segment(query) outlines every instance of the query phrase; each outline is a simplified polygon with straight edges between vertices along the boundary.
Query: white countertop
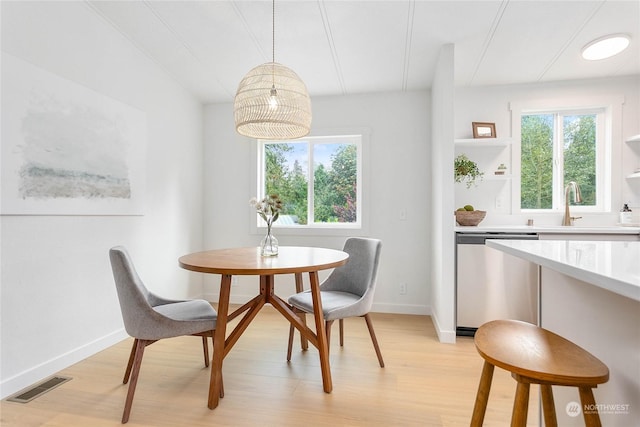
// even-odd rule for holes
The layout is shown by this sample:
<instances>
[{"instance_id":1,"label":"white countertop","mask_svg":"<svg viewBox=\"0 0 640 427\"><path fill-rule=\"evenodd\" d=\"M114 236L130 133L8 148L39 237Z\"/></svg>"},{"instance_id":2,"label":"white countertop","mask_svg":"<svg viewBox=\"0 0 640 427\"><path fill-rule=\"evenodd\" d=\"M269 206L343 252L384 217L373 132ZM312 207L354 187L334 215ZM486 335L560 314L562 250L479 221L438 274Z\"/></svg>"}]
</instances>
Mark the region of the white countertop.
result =
<instances>
[{"instance_id":1,"label":"white countertop","mask_svg":"<svg viewBox=\"0 0 640 427\"><path fill-rule=\"evenodd\" d=\"M548 226L542 225L538 226L516 225L508 225L486 226L478 225L480 226L455 226L455 231L465 233L476 233L497 232L508 233L512 232L523 233L541 233L564 234L640 234L640 227L632 226L557 226L550 225Z\"/></svg>"},{"instance_id":2,"label":"white countertop","mask_svg":"<svg viewBox=\"0 0 640 427\"><path fill-rule=\"evenodd\" d=\"M490 247L524 259L602 288L640 302L640 241L578 241L556 240L487 240L486 245Z\"/></svg>"}]
</instances>

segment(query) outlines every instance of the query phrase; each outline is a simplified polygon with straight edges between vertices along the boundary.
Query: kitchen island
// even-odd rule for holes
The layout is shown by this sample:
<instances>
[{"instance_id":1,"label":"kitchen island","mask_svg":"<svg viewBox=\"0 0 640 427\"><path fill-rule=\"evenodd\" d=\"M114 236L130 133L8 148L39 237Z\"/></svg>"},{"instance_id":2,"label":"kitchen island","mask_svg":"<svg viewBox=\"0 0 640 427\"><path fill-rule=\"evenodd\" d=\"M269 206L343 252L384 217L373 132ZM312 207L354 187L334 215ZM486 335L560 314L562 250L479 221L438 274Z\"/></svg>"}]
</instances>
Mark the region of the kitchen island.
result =
<instances>
[{"instance_id":1,"label":"kitchen island","mask_svg":"<svg viewBox=\"0 0 640 427\"><path fill-rule=\"evenodd\" d=\"M610 380L593 391L602 421L602 426L635 426L640 418L640 242L608 241L573 241L551 240L526 241L490 240L485 245L539 265L539 297L538 302L540 326L563 336L589 351L605 363L610 369ZM580 400L576 389L554 387L554 391L558 424L563 426L584 425L581 414L572 413L566 409Z\"/></svg>"},{"instance_id":2,"label":"kitchen island","mask_svg":"<svg viewBox=\"0 0 640 427\"><path fill-rule=\"evenodd\" d=\"M463 233L533 233L551 236L555 235L564 236L596 236L600 235L607 236L629 237L629 240L636 240L640 241L640 227L636 226L621 226L617 225L601 226L571 226L549 225L537 225L533 226L521 225L485 225L481 224L477 226L464 226L456 225L453 231ZM566 240L574 240L572 237ZM587 238L578 240L590 240ZM614 238L610 240L618 240Z\"/></svg>"}]
</instances>

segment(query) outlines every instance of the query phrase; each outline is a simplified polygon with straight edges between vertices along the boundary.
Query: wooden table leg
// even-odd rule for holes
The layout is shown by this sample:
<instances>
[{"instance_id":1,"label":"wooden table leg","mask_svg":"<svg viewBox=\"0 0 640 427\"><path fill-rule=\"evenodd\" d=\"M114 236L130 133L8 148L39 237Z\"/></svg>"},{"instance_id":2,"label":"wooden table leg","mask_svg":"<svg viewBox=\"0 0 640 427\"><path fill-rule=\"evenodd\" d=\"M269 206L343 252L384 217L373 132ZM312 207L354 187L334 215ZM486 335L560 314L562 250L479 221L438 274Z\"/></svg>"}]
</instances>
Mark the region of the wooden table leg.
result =
<instances>
[{"instance_id":1,"label":"wooden table leg","mask_svg":"<svg viewBox=\"0 0 640 427\"><path fill-rule=\"evenodd\" d=\"M296 293L299 293L303 291L303 282L302 273L295 273L295 281ZM301 346L302 350L308 350L308 340L302 334L300 335L301 341ZM304 312L300 314L300 318L302 323L306 325L306 316ZM290 354L288 359L290 361ZM291 348L291 346L288 347Z\"/></svg>"},{"instance_id":2,"label":"wooden table leg","mask_svg":"<svg viewBox=\"0 0 640 427\"><path fill-rule=\"evenodd\" d=\"M332 390L332 383L329 359L329 351L325 327L319 284L318 273L315 271L309 273L311 290L312 296L318 346L323 383L323 388L326 393L330 393Z\"/></svg>"},{"instance_id":3,"label":"wooden table leg","mask_svg":"<svg viewBox=\"0 0 640 427\"><path fill-rule=\"evenodd\" d=\"M217 407L219 402L222 378L222 364L224 358L227 320L229 304L231 281L232 275L222 275L220 289L216 327L211 368L208 402L209 409L213 409Z\"/></svg>"}]
</instances>

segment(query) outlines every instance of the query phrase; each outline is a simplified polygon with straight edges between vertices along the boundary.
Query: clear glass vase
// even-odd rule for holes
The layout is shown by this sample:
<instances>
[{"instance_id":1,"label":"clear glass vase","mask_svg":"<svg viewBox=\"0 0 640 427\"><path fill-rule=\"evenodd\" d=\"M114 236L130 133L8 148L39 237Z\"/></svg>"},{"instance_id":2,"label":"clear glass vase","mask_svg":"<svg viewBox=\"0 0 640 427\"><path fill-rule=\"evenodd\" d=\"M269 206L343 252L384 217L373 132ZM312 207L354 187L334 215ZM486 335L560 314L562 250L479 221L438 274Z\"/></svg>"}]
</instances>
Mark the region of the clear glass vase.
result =
<instances>
[{"instance_id":1,"label":"clear glass vase","mask_svg":"<svg viewBox=\"0 0 640 427\"><path fill-rule=\"evenodd\" d=\"M273 235L270 227L267 228L267 233L260 243L261 255L264 256L276 256L278 253L278 242L277 238Z\"/></svg>"}]
</instances>

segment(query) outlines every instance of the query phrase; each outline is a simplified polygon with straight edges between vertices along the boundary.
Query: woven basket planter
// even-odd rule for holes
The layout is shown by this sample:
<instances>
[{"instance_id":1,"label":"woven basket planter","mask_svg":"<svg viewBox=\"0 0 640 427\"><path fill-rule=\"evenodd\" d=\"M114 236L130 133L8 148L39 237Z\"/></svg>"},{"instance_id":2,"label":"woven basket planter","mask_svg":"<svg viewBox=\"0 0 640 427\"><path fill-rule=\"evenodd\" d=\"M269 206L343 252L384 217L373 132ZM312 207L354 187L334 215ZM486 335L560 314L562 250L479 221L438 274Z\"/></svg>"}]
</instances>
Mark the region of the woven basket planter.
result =
<instances>
[{"instance_id":1,"label":"woven basket planter","mask_svg":"<svg viewBox=\"0 0 640 427\"><path fill-rule=\"evenodd\" d=\"M476 226L484 219L486 215L486 211L481 211L478 210L474 211L455 211L456 221L459 225L464 226Z\"/></svg>"}]
</instances>

